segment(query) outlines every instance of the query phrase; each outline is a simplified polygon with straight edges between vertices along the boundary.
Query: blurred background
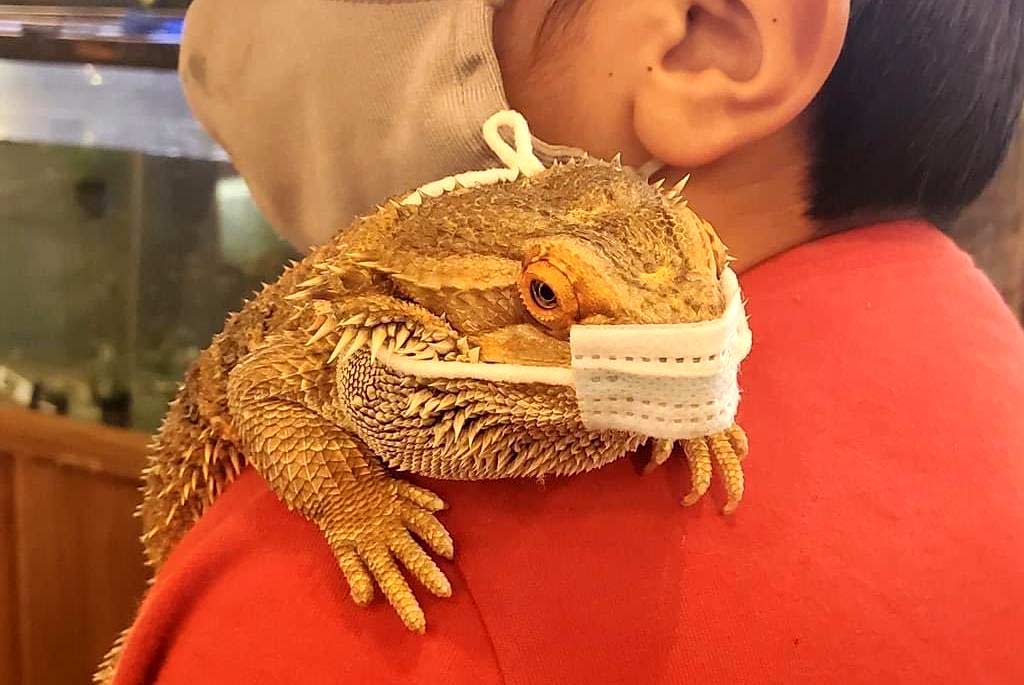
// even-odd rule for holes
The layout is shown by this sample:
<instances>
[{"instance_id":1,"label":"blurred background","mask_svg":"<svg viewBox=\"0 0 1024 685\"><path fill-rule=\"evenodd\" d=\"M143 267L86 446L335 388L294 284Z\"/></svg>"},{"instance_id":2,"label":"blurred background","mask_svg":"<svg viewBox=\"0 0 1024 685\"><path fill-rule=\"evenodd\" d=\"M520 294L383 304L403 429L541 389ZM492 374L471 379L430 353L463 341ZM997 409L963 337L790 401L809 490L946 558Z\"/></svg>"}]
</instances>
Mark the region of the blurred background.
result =
<instances>
[{"instance_id":1,"label":"blurred background","mask_svg":"<svg viewBox=\"0 0 1024 685\"><path fill-rule=\"evenodd\" d=\"M85 683L118 631L129 624L146 579L133 511L147 432L154 430L186 366L261 281L271 281L294 252L277 238L252 203L245 184L189 114L174 70L186 1L147 3L76 0L48 6L31 0L0 5L0 683ZM975 205L944 229L970 251L1020 317L1024 312L1024 146L1019 137L998 178Z\"/></svg>"}]
</instances>

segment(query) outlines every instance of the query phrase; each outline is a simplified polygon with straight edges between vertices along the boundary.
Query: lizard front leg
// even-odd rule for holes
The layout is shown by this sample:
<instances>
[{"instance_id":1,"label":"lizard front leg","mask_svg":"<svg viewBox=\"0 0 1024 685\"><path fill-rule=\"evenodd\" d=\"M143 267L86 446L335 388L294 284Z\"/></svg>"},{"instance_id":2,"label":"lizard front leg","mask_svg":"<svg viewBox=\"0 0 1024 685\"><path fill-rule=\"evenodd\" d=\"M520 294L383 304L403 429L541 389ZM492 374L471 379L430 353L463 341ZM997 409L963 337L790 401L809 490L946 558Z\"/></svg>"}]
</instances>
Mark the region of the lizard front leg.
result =
<instances>
[{"instance_id":1,"label":"lizard front leg","mask_svg":"<svg viewBox=\"0 0 1024 685\"><path fill-rule=\"evenodd\" d=\"M425 631L425 617L396 560L436 596L449 597L452 589L446 577L410 533L414 533L435 552L450 559L453 555L453 540L433 514L446 506L435 494L392 477L355 437L314 409L329 401L333 391L329 372L309 360L310 350L297 341L278 336L250 355L232 372L228 392L232 421L247 458L286 505L318 525L332 549L357 604L366 605L373 598L375 581L408 628L418 632Z\"/></svg>"}]
</instances>

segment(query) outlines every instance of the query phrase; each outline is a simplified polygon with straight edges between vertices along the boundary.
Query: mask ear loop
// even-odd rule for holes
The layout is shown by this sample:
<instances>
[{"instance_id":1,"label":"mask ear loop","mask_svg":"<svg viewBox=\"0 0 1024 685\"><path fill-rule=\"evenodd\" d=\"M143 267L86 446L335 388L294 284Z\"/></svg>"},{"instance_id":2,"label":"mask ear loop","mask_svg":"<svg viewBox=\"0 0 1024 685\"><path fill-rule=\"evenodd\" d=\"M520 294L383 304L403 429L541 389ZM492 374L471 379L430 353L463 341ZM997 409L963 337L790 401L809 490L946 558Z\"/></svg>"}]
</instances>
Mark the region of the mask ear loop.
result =
<instances>
[{"instance_id":1,"label":"mask ear loop","mask_svg":"<svg viewBox=\"0 0 1024 685\"><path fill-rule=\"evenodd\" d=\"M494 168L457 174L424 185L404 198L400 204L407 206L419 206L424 202L424 196L437 197L458 187L471 188L516 180L520 174L528 177L538 174L546 168L534 153L532 139L528 124L522 115L512 110L504 110L492 115L483 125L483 138L494 154L505 164L507 168ZM501 128L509 128L512 132L514 147L507 142L501 134Z\"/></svg>"},{"instance_id":2,"label":"mask ear loop","mask_svg":"<svg viewBox=\"0 0 1024 685\"><path fill-rule=\"evenodd\" d=\"M484 140L499 159L510 169L516 170L523 175L528 177L538 174L546 168L534 153L532 139L526 119L518 112L511 110L505 110L492 115L485 123L483 127ZM514 147L508 143L501 134L501 128L511 129Z\"/></svg>"}]
</instances>

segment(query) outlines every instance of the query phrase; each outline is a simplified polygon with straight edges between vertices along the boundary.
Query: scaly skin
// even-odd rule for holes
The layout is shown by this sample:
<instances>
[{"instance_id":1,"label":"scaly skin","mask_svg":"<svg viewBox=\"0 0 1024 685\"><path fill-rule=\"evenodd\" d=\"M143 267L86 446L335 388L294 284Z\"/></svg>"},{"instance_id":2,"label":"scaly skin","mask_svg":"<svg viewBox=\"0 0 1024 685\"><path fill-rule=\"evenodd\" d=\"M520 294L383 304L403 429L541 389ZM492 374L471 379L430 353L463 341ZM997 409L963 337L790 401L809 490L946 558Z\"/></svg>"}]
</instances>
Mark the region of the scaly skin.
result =
<instances>
[{"instance_id":1,"label":"scaly skin","mask_svg":"<svg viewBox=\"0 0 1024 685\"><path fill-rule=\"evenodd\" d=\"M355 602L365 606L379 587L409 629L423 632L426 620L400 569L401 565L437 596L449 596L450 583L416 538L441 557L452 558L454 543L435 515L446 506L437 496L392 475L400 470L448 480L579 474L606 464L649 442L644 435L584 429L571 388L544 385L420 379L399 374L380 362L381 355L398 354L430 359L560 366L569 365L568 326L578 324L693 322L719 317L725 305L718 278L726 262L725 250L708 224L699 219L673 191L665 192L616 165L591 160L551 168L531 178L447 193L411 208L393 200L293 266L234 315L192 367L151 447L142 513L148 562L158 568L173 546L246 463L258 470L282 501L317 525L334 552ZM685 503L695 503L709 488L713 458L722 469L731 511L742 497L746 437L738 427L684 444L694 483ZM545 310L531 285L536 276L551 286L558 306ZM672 441L653 441L651 466L656 467L672 453Z\"/></svg>"}]
</instances>

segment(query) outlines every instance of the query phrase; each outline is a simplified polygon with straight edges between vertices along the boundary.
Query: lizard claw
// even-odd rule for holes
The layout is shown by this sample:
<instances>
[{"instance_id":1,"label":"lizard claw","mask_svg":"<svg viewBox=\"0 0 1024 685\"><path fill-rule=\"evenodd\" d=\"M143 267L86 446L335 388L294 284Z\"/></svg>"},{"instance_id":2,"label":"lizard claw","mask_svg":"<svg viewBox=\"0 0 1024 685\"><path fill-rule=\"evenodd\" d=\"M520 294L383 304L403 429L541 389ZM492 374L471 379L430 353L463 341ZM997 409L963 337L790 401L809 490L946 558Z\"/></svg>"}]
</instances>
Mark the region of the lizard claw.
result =
<instances>
[{"instance_id":1,"label":"lizard claw","mask_svg":"<svg viewBox=\"0 0 1024 685\"><path fill-rule=\"evenodd\" d=\"M744 490L744 476L741 464L748 452L748 443L745 433L739 426L735 424L727 430L707 437L688 440L684 441L684 449L691 472L691 490L684 498L682 502L684 506L691 506L701 499L706 493L711 484L712 458L717 463L723 478L728 501L723 508L723 514L731 514L736 510L743 496Z\"/></svg>"},{"instance_id":2,"label":"lizard claw","mask_svg":"<svg viewBox=\"0 0 1024 685\"><path fill-rule=\"evenodd\" d=\"M650 458L643 471L643 475L648 475L656 470L668 460L672 453L676 442L672 440L654 439L651 444L651 449Z\"/></svg>"},{"instance_id":3,"label":"lizard claw","mask_svg":"<svg viewBox=\"0 0 1024 685\"><path fill-rule=\"evenodd\" d=\"M401 496L418 506L431 512L435 512L447 509L447 504L439 497L430 491L411 484L404 481L398 481L398 491Z\"/></svg>"}]
</instances>

